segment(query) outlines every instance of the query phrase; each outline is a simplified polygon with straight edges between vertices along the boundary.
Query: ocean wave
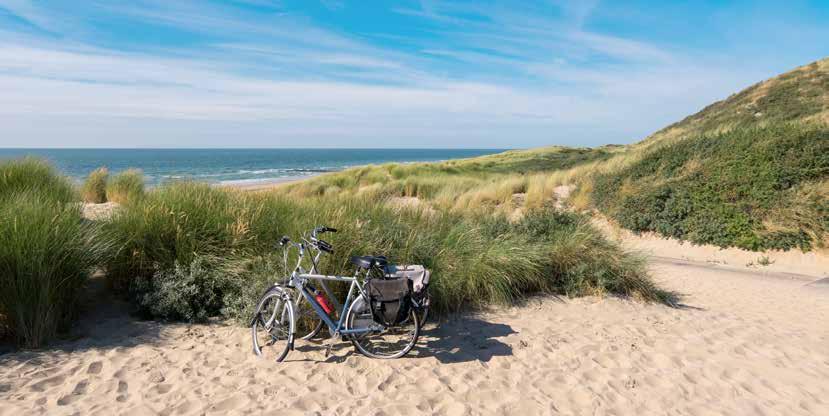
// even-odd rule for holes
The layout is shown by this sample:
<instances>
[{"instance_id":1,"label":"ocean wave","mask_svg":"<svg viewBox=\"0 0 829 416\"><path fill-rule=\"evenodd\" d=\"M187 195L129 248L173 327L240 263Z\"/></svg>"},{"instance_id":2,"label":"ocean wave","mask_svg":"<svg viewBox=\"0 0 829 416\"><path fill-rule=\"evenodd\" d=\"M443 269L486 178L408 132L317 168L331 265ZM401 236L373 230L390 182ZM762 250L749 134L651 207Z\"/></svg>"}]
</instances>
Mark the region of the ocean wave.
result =
<instances>
[{"instance_id":1,"label":"ocean wave","mask_svg":"<svg viewBox=\"0 0 829 416\"><path fill-rule=\"evenodd\" d=\"M315 176L314 174L308 174L306 175L290 175L274 177L241 179L222 180L217 183L220 185L230 186L237 185L247 185L279 183L283 182L308 178Z\"/></svg>"},{"instance_id":2,"label":"ocean wave","mask_svg":"<svg viewBox=\"0 0 829 416\"><path fill-rule=\"evenodd\" d=\"M181 179L196 178L219 177L233 175L234 173L225 172L227 173L209 173L197 174L199 173L193 174L168 174L158 175L162 178L169 179Z\"/></svg>"},{"instance_id":3,"label":"ocean wave","mask_svg":"<svg viewBox=\"0 0 829 416\"><path fill-rule=\"evenodd\" d=\"M240 174L258 174L281 173L288 173L293 172L306 173L304 172L313 173L317 173L328 172L336 170L328 167L321 167L319 168L273 168L257 170L239 170L235 173Z\"/></svg>"}]
</instances>

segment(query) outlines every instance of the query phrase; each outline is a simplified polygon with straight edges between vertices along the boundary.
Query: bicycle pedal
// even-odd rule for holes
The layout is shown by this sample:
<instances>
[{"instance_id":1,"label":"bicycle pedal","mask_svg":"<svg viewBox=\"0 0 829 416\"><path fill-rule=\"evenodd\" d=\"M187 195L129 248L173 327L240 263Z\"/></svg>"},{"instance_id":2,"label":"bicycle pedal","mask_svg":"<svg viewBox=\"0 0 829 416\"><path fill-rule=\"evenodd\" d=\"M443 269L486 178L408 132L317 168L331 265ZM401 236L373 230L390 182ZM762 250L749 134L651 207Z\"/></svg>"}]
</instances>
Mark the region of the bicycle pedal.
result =
<instances>
[{"instance_id":1,"label":"bicycle pedal","mask_svg":"<svg viewBox=\"0 0 829 416\"><path fill-rule=\"evenodd\" d=\"M332 344L330 343L325 346L325 351L324 355L326 359L327 358L330 356L332 348Z\"/></svg>"}]
</instances>

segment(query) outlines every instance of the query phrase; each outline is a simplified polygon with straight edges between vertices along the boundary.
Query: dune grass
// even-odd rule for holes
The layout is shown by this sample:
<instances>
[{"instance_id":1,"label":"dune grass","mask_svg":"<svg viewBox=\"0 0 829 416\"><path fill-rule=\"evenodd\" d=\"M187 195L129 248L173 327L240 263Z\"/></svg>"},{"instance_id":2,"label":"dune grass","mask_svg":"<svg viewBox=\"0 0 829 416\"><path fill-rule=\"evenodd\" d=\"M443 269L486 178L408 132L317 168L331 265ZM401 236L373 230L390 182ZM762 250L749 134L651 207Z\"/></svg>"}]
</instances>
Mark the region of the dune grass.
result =
<instances>
[{"instance_id":1,"label":"dune grass","mask_svg":"<svg viewBox=\"0 0 829 416\"><path fill-rule=\"evenodd\" d=\"M139 200L144 196L144 180L142 172L136 169L129 169L112 176L106 186L106 196L108 201L124 204Z\"/></svg>"},{"instance_id":2,"label":"dune grass","mask_svg":"<svg viewBox=\"0 0 829 416\"><path fill-rule=\"evenodd\" d=\"M382 198L374 200L343 195L295 199L276 193L246 194L195 183L182 182L164 185L149 192L140 202L127 205L106 227L120 238L120 250L107 265L108 274L148 315L174 319L198 320L217 314L247 318L245 314L262 289L284 273L275 241L283 234L294 236L322 224L340 228L340 232L329 237L337 248L335 256L326 257L321 267L328 273L354 273L348 259L351 255L385 253L395 262L424 264L433 270L434 308L444 312L515 302L532 293L557 293L571 296L602 293L614 293L654 301L671 302L673 296L652 285L640 260L603 239L582 216L540 209L532 211L515 223L502 214L459 213L451 210L393 209Z\"/></svg>"},{"instance_id":3,"label":"dune grass","mask_svg":"<svg viewBox=\"0 0 829 416\"><path fill-rule=\"evenodd\" d=\"M6 324L19 344L29 348L39 347L53 338L59 329L63 329L75 318L77 295L93 268L107 252L108 247L107 240L94 225L82 221L79 206L72 204L66 204L41 191L25 191L9 195L0 206L0 310L7 320Z\"/></svg>"},{"instance_id":4,"label":"dune grass","mask_svg":"<svg viewBox=\"0 0 829 416\"><path fill-rule=\"evenodd\" d=\"M5 200L23 192L47 195L49 199L66 203L78 200L78 196L70 180L62 176L46 161L40 159L26 158L0 162L0 203Z\"/></svg>"},{"instance_id":5,"label":"dune grass","mask_svg":"<svg viewBox=\"0 0 829 416\"><path fill-rule=\"evenodd\" d=\"M530 208L537 208L550 204L555 186L566 183L567 177L555 173L583 166L594 165L611 158L625 149L620 146L605 146L593 149L556 147L510 151L493 155L434 163L390 164L365 166L325 175L287 186L281 191L289 196L301 198L313 197L356 196L373 199L404 198L417 198L441 210L489 212L494 209L506 213L515 208L514 195L519 194L528 202Z\"/></svg>"},{"instance_id":6,"label":"dune grass","mask_svg":"<svg viewBox=\"0 0 829 416\"><path fill-rule=\"evenodd\" d=\"M102 203L107 202L106 188L109 176L108 168L102 167L91 172L81 186L81 195L84 202L93 203Z\"/></svg>"},{"instance_id":7,"label":"dune grass","mask_svg":"<svg viewBox=\"0 0 829 416\"><path fill-rule=\"evenodd\" d=\"M98 228L82 220L77 194L69 179L60 175L45 161L29 158L0 163L0 322L9 331L19 345L26 347L39 347L52 338L59 329L65 328L75 318L77 293L94 266L104 255L108 246L106 237L100 234Z\"/></svg>"},{"instance_id":8,"label":"dune grass","mask_svg":"<svg viewBox=\"0 0 829 416\"><path fill-rule=\"evenodd\" d=\"M186 182L178 182L161 186L139 199L133 199L118 212L107 226L120 241L120 249L107 265L108 273L118 287L129 287L130 280L137 277L148 278L158 269L170 269L177 263L188 265L193 261L195 253L222 255L228 255L246 246L250 242L245 207L237 204L231 192L213 188L206 184Z\"/></svg>"}]
</instances>

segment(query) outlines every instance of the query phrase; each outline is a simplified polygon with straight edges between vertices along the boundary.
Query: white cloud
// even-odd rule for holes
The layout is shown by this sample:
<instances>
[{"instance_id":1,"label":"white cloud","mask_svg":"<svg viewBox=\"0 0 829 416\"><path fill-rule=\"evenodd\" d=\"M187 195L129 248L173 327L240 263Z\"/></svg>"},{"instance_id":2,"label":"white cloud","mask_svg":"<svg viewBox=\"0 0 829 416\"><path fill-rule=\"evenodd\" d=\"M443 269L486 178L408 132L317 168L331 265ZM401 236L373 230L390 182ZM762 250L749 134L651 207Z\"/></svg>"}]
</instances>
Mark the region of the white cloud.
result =
<instances>
[{"instance_id":1,"label":"white cloud","mask_svg":"<svg viewBox=\"0 0 829 416\"><path fill-rule=\"evenodd\" d=\"M0 146L63 145L163 145L182 146L229 145L234 146L305 145L296 138L312 138L317 146L428 146L511 147L561 143L587 145L635 140L671 121L762 76L707 64L703 56L684 57L645 43L586 31L582 26L593 7L566 8L563 21L518 11L437 3L420 10L400 11L443 24L441 41L423 41L416 54L381 48L367 42L322 29L297 16L273 13L267 24L224 8L186 1L143 1L139 5L107 2L95 4L109 13L203 33L225 30L235 36L192 50L127 52L107 50L79 40L63 42L0 31L0 121L6 133L0 133ZM45 30L84 30L83 19L60 19L25 2L0 0L0 5ZM610 58L613 64L586 64L589 54ZM456 60L466 64L460 69L450 67Z\"/></svg>"}]
</instances>

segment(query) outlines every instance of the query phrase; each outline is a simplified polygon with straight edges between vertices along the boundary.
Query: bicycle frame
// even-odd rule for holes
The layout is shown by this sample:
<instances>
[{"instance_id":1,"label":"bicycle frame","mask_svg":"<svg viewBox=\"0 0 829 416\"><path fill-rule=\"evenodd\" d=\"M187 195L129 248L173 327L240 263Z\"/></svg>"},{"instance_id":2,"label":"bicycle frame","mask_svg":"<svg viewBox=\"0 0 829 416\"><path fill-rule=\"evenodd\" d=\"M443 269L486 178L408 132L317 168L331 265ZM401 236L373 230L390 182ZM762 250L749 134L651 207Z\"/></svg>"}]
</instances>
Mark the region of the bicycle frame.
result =
<instances>
[{"instance_id":1,"label":"bicycle frame","mask_svg":"<svg viewBox=\"0 0 829 416\"><path fill-rule=\"evenodd\" d=\"M358 280L359 272L355 272L355 276L346 276L324 275L316 273L318 264L322 251L318 249L315 255L311 260L312 264L310 273L306 273L302 267L302 262L305 255L306 243L310 248L315 246L304 238L303 243L289 243L298 249L299 253L296 264L289 280L289 285L299 289L301 294L309 303L316 313L328 327L332 336L364 333L374 331L374 328L344 329L345 321L348 309L351 304L356 289L359 294L365 294ZM314 294L310 292L306 284L310 280L319 281L327 295L335 304L335 308L341 313L337 322L333 321L315 298ZM327 285L325 281L351 282L345 302L340 309L339 302ZM283 259L287 263L287 246Z\"/></svg>"},{"instance_id":2,"label":"bicycle frame","mask_svg":"<svg viewBox=\"0 0 829 416\"><path fill-rule=\"evenodd\" d=\"M347 313L346 312L351 304L354 296L355 290L362 294L363 290L356 276L352 277L315 274L294 274L291 280L294 285L300 287L300 294L307 300L318 315L328 327L331 334L335 335L344 335L364 333L373 331L373 328L348 329L344 329L344 326ZM351 282L347 296L341 313L338 321L334 322L324 310L303 282L310 279L316 280L322 282L329 281Z\"/></svg>"},{"instance_id":3,"label":"bicycle frame","mask_svg":"<svg viewBox=\"0 0 829 416\"><path fill-rule=\"evenodd\" d=\"M320 280L320 283L329 300L333 302L336 310L342 312L345 310L340 303L338 299L333 292L325 282L325 280ZM294 273L303 273L305 272L301 265L304 258L305 245L301 244L293 243L293 245L299 249L299 256L297 260L297 264L294 268ZM321 250L317 249L315 254L311 259L311 266L310 275L316 275L319 273L317 269L322 252ZM287 252L286 250L284 260L287 267ZM314 246L309 244L310 248Z\"/></svg>"}]
</instances>

